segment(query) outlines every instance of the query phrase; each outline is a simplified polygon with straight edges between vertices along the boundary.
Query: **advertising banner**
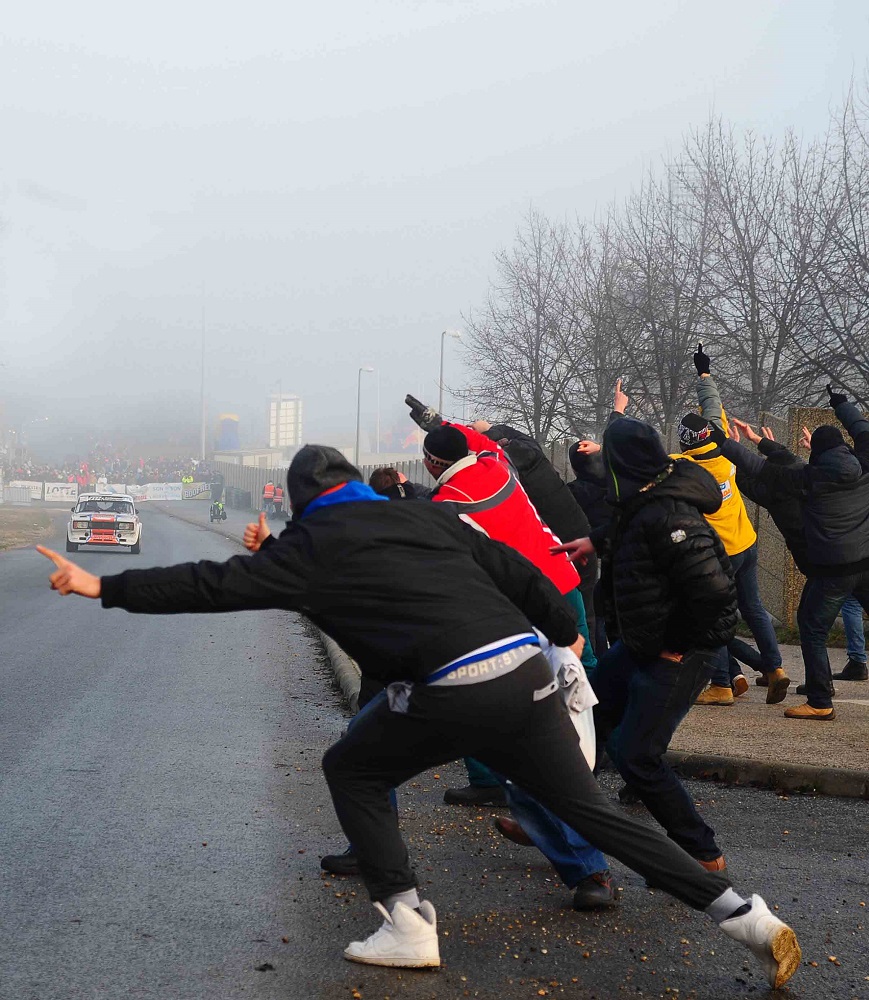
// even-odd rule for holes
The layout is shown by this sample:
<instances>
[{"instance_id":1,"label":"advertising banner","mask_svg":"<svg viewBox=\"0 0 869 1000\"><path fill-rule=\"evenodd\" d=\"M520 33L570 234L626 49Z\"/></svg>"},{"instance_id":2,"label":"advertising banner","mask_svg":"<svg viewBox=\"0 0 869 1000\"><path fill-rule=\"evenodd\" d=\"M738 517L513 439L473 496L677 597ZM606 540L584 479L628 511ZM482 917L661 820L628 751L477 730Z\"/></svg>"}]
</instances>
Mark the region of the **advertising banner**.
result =
<instances>
[{"instance_id":1,"label":"advertising banner","mask_svg":"<svg viewBox=\"0 0 869 1000\"><path fill-rule=\"evenodd\" d=\"M34 481L15 480L8 483L7 485L14 488L24 488L28 490L30 495L30 499L35 500L41 500L43 495L43 483Z\"/></svg>"},{"instance_id":2,"label":"advertising banner","mask_svg":"<svg viewBox=\"0 0 869 1000\"><path fill-rule=\"evenodd\" d=\"M210 500L211 494L211 487L210 483L189 483L182 486L182 498L186 500L194 499L205 500Z\"/></svg>"},{"instance_id":3,"label":"advertising banner","mask_svg":"<svg viewBox=\"0 0 869 1000\"><path fill-rule=\"evenodd\" d=\"M46 482L44 485L44 500L51 502L65 502L70 504L74 504L78 497L78 483L50 483Z\"/></svg>"},{"instance_id":4,"label":"advertising banner","mask_svg":"<svg viewBox=\"0 0 869 1000\"><path fill-rule=\"evenodd\" d=\"M147 485L132 484L128 484L125 489L125 492L131 496L137 502L147 499Z\"/></svg>"}]
</instances>

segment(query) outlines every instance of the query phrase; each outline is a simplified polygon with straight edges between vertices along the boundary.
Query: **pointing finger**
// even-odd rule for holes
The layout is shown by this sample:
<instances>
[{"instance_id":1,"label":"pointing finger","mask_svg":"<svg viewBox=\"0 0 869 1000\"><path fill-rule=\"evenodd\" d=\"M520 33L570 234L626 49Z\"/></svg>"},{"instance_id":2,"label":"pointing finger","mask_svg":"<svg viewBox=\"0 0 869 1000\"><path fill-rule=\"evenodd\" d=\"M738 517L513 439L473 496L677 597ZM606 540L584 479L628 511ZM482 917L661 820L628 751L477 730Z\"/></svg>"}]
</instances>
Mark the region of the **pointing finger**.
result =
<instances>
[{"instance_id":1,"label":"pointing finger","mask_svg":"<svg viewBox=\"0 0 869 1000\"><path fill-rule=\"evenodd\" d=\"M41 545L37 545L36 550L41 554L52 561L59 568L64 567L68 561L55 551Z\"/></svg>"}]
</instances>

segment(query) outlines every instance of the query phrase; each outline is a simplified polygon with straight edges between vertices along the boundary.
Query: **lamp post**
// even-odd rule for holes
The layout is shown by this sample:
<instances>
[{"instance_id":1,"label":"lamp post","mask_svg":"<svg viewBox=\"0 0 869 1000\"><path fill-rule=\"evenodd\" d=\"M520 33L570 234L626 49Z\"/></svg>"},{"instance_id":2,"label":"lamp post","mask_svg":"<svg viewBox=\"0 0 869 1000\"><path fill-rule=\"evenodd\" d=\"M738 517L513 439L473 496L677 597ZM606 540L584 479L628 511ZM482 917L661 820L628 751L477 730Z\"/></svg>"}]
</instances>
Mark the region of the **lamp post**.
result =
<instances>
[{"instance_id":1,"label":"lamp post","mask_svg":"<svg viewBox=\"0 0 869 1000\"><path fill-rule=\"evenodd\" d=\"M456 339L461 339L461 333L456 330L445 330L441 332L440 353L439 386L439 394L438 413L442 415L443 411L443 380L444 358L444 341L446 336Z\"/></svg>"},{"instance_id":2,"label":"lamp post","mask_svg":"<svg viewBox=\"0 0 869 1000\"><path fill-rule=\"evenodd\" d=\"M370 366L363 366L358 369L357 384L357 406L355 447L354 456L354 463L358 468L359 462L360 436L361 400L361 377L363 372L371 373L375 370Z\"/></svg>"}]
</instances>

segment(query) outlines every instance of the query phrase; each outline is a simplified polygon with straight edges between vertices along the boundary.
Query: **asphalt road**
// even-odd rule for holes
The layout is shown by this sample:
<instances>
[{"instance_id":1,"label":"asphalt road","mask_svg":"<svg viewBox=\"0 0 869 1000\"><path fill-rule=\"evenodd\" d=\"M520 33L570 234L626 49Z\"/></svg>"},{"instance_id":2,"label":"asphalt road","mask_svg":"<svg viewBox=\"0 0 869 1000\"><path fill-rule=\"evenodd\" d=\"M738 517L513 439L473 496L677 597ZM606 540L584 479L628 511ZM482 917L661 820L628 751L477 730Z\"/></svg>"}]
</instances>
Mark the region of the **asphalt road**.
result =
<instances>
[{"instance_id":1,"label":"asphalt road","mask_svg":"<svg viewBox=\"0 0 869 1000\"><path fill-rule=\"evenodd\" d=\"M139 617L49 592L48 565L30 549L0 553L0 817L0 1000L145 997L187 1000L236 998L484 998L673 996L720 1000L768 993L757 966L704 917L645 887L640 877L613 865L623 890L620 907L602 914L574 914L566 891L535 852L504 843L491 829L490 813L443 807L441 789L462 779L456 765L423 776L400 794L403 826L425 890L438 909L443 967L437 972L401 972L351 965L340 958L344 944L373 930L379 921L356 880L321 877L317 858L344 845L319 770L320 755L347 722L312 634L298 618L277 612L219 616ZM695 782L690 786L724 845L737 889L761 892L798 930L806 960L788 993L797 999L869 997L867 836L869 803L853 800L795 797ZM218 534L145 509L142 556L85 553L74 557L97 572L236 554L239 546ZM234 533L242 521L235 513L220 530Z\"/></svg>"}]
</instances>

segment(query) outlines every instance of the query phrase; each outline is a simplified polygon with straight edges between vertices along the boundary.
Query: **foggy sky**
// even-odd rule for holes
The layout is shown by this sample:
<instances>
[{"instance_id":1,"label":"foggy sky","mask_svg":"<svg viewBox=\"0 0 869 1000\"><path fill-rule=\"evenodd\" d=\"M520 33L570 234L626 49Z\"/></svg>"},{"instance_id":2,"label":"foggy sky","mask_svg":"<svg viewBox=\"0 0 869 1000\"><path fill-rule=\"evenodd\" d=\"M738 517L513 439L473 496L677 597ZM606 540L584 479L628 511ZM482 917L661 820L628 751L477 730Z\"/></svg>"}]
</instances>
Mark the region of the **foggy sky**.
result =
<instances>
[{"instance_id":1,"label":"foggy sky","mask_svg":"<svg viewBox=\"0 0 869 1000\"><path fill-rule=\"evenodd\" d=\"M738 2L470 0L226 4L197 2L139 6L99 2L6 5L0 52L0 402L14 424L41 418L67 429L99 419L198 421L201 328L206 328L208 411L238 411L245 437L263 419L266 394L277 384L304 397L306 439L349 445L354 435L357 368L367 364L379 369L384 426L399 417L407 390L435 403L440 330L462 327L462 313L484 301L495 249L508 243L531 205L553 216L591 216L614 197L624 198L647 166L678 149L684 133L716 111L736 126L779 134L792 125L809 137L821 131L852 74L863 75L869 54L869 15L864 2ZM455 385L464 378L458 344L447 341L446 381ZM363 380L364 425L373 426L376 377Z\"/></svg>"}]
</instances>

